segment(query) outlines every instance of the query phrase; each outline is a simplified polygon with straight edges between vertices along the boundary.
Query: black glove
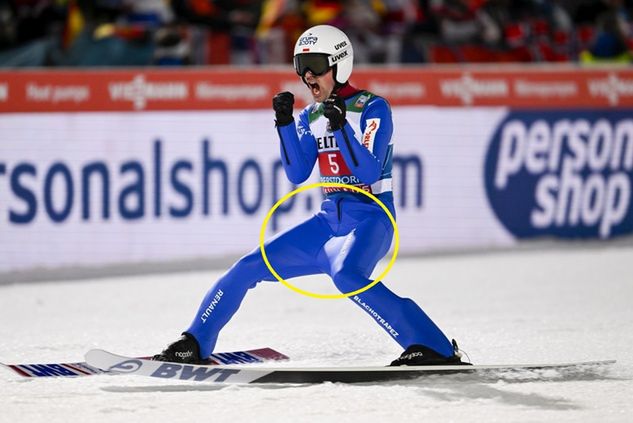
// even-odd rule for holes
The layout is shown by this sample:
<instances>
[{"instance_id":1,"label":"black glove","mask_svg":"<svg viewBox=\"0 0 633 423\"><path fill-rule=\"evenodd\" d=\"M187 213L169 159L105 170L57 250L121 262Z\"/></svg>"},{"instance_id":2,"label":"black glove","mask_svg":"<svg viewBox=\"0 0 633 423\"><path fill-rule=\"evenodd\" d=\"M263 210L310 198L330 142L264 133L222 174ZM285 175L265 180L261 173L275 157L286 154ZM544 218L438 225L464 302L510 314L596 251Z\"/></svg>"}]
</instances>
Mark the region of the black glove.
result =
<instances>
[{"instance_id":1,"label":"black glove","mask_svg":"<svg viewBox=\"0 0 633 423\"><path fill-rule=\"evenodd\" d=\"M341 129L344 125L346 121L346 106L344 100L337 95L333 93L328 99L324 101L324 112L325 117L329 119L331 129L336 130Z\"/></svg>"},{"instance_id":2,"label":"black glove","mask_svg":"<svg viewBox=\"0 0 633 423\"><path fill-rule=\"evenodd\" d=\"M286 92L279 93L273 97L272 102L276 117L276 126L284 126L290 123L294 120L292 114L293 113L294 95L291 93L286 91Z\"/></svg>"}]
</instances>

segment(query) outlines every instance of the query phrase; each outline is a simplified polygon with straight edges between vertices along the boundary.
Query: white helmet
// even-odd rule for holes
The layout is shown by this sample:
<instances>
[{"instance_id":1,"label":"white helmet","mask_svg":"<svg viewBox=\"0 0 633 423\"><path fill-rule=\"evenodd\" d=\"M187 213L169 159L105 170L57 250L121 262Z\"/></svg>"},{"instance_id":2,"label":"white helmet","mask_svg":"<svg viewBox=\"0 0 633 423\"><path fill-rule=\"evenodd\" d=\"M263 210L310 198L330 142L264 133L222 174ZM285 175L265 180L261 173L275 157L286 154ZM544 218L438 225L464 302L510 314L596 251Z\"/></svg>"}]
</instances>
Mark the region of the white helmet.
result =
<instances>
[{"instance_id":1,"label":"white helmet","mask_svg":"<svg viewBox=\"0 0 633 423\"><path fill-rule=\"evenodd\" d=\"M297 74L303 77L308 69L315 75L323 75L329 68L334 67L334 77L336 82L343 84L348 80L352 72L353 66L353 49L350 41L346 34L337 28L329 25L319 25L306 30L298 39L295 45L294 52L294 66Z\"/></svg>"}]
</instances>

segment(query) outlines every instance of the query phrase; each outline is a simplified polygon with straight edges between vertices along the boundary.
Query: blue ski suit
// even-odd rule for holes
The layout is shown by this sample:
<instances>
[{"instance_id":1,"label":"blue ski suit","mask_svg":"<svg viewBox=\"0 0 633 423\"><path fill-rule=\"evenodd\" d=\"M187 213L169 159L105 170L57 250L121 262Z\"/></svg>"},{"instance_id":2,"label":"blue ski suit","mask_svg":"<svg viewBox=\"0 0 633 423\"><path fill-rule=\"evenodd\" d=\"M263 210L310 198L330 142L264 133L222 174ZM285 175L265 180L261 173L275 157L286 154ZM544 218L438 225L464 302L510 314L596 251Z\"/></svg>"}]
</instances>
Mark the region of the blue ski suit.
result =
<instances>
[{"instance_id":1,"label":"blue ski suit","mask_svg":"<svg viewBox=\"0 0 633 423\"><path fill-rule=\"evenodd\" d=\"M307 180L317 160L322 182L335 182L358 186L379 198L395 217L392 188L392 139L393 125L390 107L386 100L367 91L359 91L347 84L338 92L345 100L347 111L345 124L340 130L331 131L328 120L323 114L323 103L310 104L300 113L298 121L277 128L280 140L281 159L288 179L297 185ZM388 217L379 205L369 198L355 191L336 188L325 188L325 198L318 213L296 226L269 239L265 244L265 250L271 264L278 274L285 279L314 274L327 274L342 293L352 292L366 286L371 282L369 278L376 264L389 250L393 235L393 228ZM187 331L199 341L201 357L208 357L213 351L220 331L238 309L247 291L261 281L277 281L263 261L260 250L257 248L236 262L214 285L206 294L193 321ZM424 345L447 357L453 355L453 348L449 340L413 300L399 297L380 282L368 290L349 298L359 306L403 348L416 344Z\"/></svg>"}]
</instances>

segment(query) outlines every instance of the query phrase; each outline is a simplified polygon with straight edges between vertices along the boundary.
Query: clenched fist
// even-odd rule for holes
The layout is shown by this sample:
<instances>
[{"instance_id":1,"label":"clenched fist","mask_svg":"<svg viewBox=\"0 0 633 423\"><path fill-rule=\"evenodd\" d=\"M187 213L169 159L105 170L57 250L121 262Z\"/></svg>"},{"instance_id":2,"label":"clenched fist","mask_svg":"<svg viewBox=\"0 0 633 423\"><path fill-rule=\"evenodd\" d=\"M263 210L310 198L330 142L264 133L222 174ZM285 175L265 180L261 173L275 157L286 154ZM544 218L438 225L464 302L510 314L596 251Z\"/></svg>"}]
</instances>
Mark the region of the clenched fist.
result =
<instances>
[{"instance_id":1,"label":"clenched fist","mask_svg":"<svg viewBox=\"0 0 633 423\"><path fill-rule=\"evenodd\" d=\"M273 97L272 102L276 117L276 126L283 126L287 125L293 121L292 112L293 114L294 96L292 93L286 91L279 93Z\"/></svg>"},{"instance_id":2,"label":"clenched fist","mask_svg":"<svg viewBox=\"0 0 633 423\"><path fill-rule=\"evenodd\" d=\"M324 101L324 114L327 119L329 119L331 129L336 130L340 129L344 126L346 119L346 106L344 100L337 95L333 93L328 99Z\"/></svg>"}]
</instances>

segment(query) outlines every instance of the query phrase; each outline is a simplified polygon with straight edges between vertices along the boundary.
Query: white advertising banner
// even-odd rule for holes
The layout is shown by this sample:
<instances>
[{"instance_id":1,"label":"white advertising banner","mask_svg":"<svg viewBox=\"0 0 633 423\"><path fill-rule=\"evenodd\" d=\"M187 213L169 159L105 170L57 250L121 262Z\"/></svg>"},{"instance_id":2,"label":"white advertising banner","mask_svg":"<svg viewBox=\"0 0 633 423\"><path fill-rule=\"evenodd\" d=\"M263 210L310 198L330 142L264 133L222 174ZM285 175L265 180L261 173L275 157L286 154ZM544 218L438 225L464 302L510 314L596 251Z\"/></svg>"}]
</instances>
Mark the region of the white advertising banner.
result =
<instances>
[{"instance_id":1,"label":"white advertising banner","mask_svg":"<svg viewBox=\"0 0 633 423\"><path fill-rule=\"evenodd\" d=\"M61 113L13 113L0 115L0 273L33 269L167 261L236 256L257 248L261 221L277 199L292 190L279 161L279 146L271 110L237 110L233 111L184 111ZM631 184L633 177L633 121L627 111L516 111L503 107L460 108L424 106L394 106L394 194L403 253L513 246L521 240L540 236L564 238L609 238L633 232ZM268 235L288 227L317 211L322 195L316 191L301 193L281 206L269 224Z\"/></svg>"}]
</instances>

